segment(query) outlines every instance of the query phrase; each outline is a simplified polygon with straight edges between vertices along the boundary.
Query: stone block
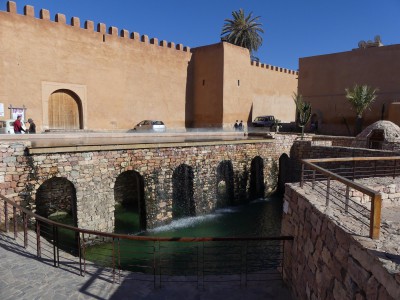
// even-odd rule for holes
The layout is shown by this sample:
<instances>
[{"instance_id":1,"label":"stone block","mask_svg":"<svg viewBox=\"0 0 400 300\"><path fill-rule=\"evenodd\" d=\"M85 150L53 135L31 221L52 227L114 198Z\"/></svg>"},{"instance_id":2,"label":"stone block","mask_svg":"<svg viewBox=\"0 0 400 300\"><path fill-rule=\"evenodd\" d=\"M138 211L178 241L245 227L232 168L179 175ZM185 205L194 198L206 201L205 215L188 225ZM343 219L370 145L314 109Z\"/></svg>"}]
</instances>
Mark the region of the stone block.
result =
<instances>
[{"instance_id":1,"label":"stone block","mask_svg":"<svg viewBox=\"0 0 400 300\"><path fill-rule=\"evenodd\" d=\"M369 272L364 268L355 260L351 257L349 257L348 262L348 274L350 275L352 279L357 285L359 287L364 290L368 281L371 276Z\"/></svg>"}]
</instances>

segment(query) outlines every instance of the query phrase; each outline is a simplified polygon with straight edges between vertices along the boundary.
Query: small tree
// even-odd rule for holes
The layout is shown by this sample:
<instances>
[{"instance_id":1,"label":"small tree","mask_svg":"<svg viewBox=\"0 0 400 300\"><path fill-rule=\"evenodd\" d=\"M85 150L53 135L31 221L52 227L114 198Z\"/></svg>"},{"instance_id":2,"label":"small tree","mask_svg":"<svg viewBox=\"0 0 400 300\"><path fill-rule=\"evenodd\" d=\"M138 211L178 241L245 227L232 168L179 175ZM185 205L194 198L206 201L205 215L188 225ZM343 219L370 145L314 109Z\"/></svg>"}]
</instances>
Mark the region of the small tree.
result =
<instances>
[{"instance_id":1,"label":"small tree","mask_svg":"<svg viewBox=\"0 0 400 300\"><path fill-rule=\"evenodd\" d=\"M356 84L352 90L346 88L346 97L353 108L356 112L355 129L353 134L357 135L361 132L363 119L362 116L363 112L373 103L376 98L376 93L378 90L368 86L369 85L358 85Z\"/></svg>"},{"instance_id":2,"label":"small tree","mask_svg":"<svg viewBox=\"0 0 400 300\"><path fill-rule=\"evenodd\" d=\"M296 110L298 115L297 122L298 126L301 127L302 132L301 133L301 139L303 139L304 135L304 128L307 124L309 121L311 117L311 110L312 112L311 104L307 102L304 102L303 99L302 95L300 95L294 92L293 99L296 105Z\"/></svg>"}]
</instances>

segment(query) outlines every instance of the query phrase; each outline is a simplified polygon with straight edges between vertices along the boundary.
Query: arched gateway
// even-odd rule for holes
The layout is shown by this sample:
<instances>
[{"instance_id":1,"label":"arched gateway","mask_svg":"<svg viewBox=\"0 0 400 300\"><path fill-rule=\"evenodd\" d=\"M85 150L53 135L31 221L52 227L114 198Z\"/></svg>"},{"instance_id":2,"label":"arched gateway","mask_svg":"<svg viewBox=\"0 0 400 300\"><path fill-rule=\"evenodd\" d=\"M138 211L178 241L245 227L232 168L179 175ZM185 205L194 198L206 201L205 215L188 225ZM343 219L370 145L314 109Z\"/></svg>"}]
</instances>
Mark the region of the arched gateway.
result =
<instances>
[{"instance_id":1,"label":"arched gateway","mask_svg":"<svg viewBox=\"0 0 400 300\"><path fill-rule=\"evenodd\" d=\"M48 107L48 111L49 129L83 129L82 114L82 106L80 98L73 92L65 89L61 89L54 92L50 95Z\"/></svg>"}]
</instances>

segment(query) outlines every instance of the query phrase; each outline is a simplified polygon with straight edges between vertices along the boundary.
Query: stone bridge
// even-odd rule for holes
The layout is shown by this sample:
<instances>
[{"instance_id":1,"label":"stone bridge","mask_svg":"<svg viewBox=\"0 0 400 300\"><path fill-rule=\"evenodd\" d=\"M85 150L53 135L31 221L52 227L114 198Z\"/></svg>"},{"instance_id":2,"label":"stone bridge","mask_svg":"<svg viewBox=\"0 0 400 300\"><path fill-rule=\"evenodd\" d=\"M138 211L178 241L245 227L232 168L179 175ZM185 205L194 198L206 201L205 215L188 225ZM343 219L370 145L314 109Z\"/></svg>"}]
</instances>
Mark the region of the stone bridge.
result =
<instances>
[{"instance_id":1,"label":"stone bridge","mask_svg":"<svg viewBox=\"0 0 400 300\"><path fill-rule=\"evenodd\" d=\"M139 214L141 228L150 228L171 222L175 218L206 214L220 207L237 204L267 195L275 190L278 184L279 162L281 156L289 153L296 135L276 135L274 139L268 139L209 142L115 145L36 148L29 141L0 143L0 192L21 202L31 209L46 217L58 211L70 212L74 217L74 223L79 227L103 231L112 231L114 227L114 209L117 202L130 203Z\"/></svg>"}]
</instances>

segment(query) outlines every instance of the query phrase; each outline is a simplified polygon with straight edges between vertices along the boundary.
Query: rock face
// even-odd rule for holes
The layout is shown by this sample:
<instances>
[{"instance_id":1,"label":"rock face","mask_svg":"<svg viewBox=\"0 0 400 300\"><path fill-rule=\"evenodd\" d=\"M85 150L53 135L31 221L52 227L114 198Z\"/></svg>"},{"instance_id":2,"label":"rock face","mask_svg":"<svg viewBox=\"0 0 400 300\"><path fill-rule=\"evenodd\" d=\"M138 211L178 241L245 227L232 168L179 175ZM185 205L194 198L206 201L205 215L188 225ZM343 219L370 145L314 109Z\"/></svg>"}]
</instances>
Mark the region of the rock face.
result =
<instances>
[{"instance_id":1,"label":"rock face","mask_svg":"<svg viewBox=\"0 0 400 300\"><path fill-rule=\"evenodd\" d=\"M400 127L392 122L388 121L377 121L369 126L360 133L354 140L351 145L352 147L359 148L367 148L400 151Z\"/></svg>"}]
</instances>

